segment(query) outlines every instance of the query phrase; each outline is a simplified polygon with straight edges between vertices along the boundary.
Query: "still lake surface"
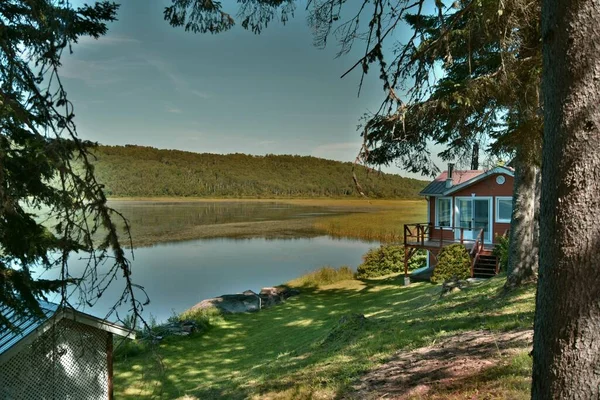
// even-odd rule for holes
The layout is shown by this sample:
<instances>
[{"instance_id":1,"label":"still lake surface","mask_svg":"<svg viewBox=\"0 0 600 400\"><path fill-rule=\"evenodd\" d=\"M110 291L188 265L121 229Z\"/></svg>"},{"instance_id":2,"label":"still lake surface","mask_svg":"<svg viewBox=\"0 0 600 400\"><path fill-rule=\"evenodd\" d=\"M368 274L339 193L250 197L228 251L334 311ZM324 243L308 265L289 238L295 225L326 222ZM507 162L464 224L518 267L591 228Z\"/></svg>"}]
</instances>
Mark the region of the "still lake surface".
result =
<instances>
[{"instance_id":1,"label":"still lake surface","mask_svg":"<svg viewBox=\"0 0 600 400\"><path fill-rule=\"evenodd\" d=\"M174 243L162 243L134 249L133 281L144 288L150 298L150 303L144 309L145 319L154 318L159 323L174 314L182 312L204 299L230 293L239 293L249 289L258 292L262 287L278 285L325 265L336 267L347 265L355 269L361 262L361 256L369 249L379 244L374 242L317 236L313 233L310 237L280 238L270 238L258 237L246 239L216 238L182 241ZM342 213L333 208L272 203L217 202L175 203L128 202L113 205L125 214L131 222L133 235L139 234L166 235L180 229L230 223L272 220L279 221L288 221L324 215L334 215ZM123 288L123 279L118 279L93 307L85 306L81 310L103 318ZM73 257L70 262L73 275L82 270L84 262ZM122 307L118 310L121 317L127 314L127 307Z\"/></svg>"}]
</instances>

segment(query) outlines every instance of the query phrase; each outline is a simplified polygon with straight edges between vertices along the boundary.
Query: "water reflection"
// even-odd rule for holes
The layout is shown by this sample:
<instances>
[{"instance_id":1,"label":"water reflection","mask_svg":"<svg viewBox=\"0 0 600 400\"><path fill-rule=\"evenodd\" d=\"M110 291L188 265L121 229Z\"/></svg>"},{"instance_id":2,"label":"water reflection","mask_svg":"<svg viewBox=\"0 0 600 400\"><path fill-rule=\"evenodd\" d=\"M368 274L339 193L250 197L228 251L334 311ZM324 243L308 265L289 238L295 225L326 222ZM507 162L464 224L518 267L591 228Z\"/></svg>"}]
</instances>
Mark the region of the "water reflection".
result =
<instances>
[{"instance_id":1,"label":"water reflection","mask_svg":"<svg viewBox=\"0 0 600 400\"><path fill-rule=\"evenodd\" d=\"M160 225L164 227L174 227L178 228L189 225L201 225L224 224L238 222L249 222L259 220L284 220L316 216L341 214L340 211L317 206L310 206L274 203L223 201L213 202L139 202L129 201L123 202L113 201L109 204L122 212L130 221L132 226L146 227L150 225Z\"/></svg>"},{"instance_id":2,"label":"water reflection","mask_svg":"<svg viewBox=\"0 0 600 400\"><path fill-rule=\"evenodd\" d=\"M216 202L158 202L112 201L110 205L121 212L129 221L135 247L147 246L159 243L203 238L226 237L273 237L277 238L288 237L314 237L322 234L313 227L312 219L323 216L344 214L351 211L325 207L265 202L220 201Z\"/></svg>"}]
</instances>

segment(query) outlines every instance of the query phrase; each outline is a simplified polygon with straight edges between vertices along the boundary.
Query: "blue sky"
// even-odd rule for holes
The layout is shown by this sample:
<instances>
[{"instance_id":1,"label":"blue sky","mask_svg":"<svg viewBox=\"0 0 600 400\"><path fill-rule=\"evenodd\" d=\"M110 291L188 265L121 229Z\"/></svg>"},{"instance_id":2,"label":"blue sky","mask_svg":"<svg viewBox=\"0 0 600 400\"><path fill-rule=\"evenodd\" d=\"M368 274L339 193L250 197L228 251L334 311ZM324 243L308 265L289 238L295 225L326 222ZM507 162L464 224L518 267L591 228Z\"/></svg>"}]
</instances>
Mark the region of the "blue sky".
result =
<instances>
[{"instance_id":1,"label":"blue sky","mask_svg":"<svg viewBox=\"0 0 600 400\"><path fill-rule=\"evenodd\" d=\"M333 40L324 51L315 47L302 4L297 7L296 16L285 25L273 23L258 36L237 26L230 31L216 35L193 34L169 26L162 18L166 1L129 0L122 2L117 21L109 25L109 33L99 40L84 38L74 48L74 54L64 54L61 72L69 97L74 103L79 135L84 138L112 145L137 144L161 148L213 153L284 154L308 155L344 161L353 161L359 148L361 140L356 128L360 116L368 110L376 110L384 96L376 69L367 75L361 95L357 97L360 75L358 70L341 79L341 75L358 59L364 48L359 45L347 56L335 58L338 48ZM233 0L224 0L224 4L228 10L236 10ZM386 171L407 175L398 168L385 168Z\"/></svg>"}]
</instances>

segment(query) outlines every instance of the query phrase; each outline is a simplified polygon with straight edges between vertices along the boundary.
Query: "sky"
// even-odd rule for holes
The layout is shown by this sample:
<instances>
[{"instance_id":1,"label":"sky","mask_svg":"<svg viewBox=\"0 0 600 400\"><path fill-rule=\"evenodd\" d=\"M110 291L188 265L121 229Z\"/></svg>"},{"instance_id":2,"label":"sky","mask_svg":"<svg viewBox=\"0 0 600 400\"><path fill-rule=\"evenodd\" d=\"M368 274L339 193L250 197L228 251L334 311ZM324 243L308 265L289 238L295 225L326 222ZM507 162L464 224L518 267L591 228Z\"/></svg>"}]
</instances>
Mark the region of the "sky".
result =
<instances>
[{"instance_id":1,"label":"sky","mask_svg":"<svg viewBox=\"0 0 600 400\"><path fill-rule=\"evenodd\" d=\"M117 21L109 24L109 33L100 39L82 38L73 48L73 53L63 55L60 73L75 110L76 120L80 137L109 145L135 144L159 148L211 153L284 154L308 155L343 161L354 161L362 142L357 127L361 115L370 110L376 110L385 96L375 68L367 75L361 94L357 97L360 74L358 69L341 80L341 75L359 59L364 49L360 44L348 55L336 59L338 48L334 40L324 49L315 48L302 3L297 7L295 15L286 25L274 21L258 36L236 25L232 30L216 35L190 33L170 26L163 19L163 9L170 1L127 0L121 2ZM225 9L235 14L236 4L233 0L223 0ZM388 167L384 171L415 177L396 167Z\"/></svg>"}]
</instances>

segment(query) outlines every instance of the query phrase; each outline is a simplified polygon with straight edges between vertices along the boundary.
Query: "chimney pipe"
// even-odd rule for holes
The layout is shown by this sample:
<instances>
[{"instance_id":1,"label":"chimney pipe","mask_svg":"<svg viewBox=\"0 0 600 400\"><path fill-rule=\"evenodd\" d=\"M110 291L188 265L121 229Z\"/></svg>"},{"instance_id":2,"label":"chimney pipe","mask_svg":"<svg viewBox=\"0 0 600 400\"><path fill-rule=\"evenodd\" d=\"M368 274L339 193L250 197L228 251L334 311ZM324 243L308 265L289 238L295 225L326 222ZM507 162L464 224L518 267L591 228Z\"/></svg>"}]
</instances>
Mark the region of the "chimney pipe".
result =
<instances>
[{"instance_id":1,"label":"chimney pipe","mask_svg":"<svg viewBox=\"0 0 600 400\"><path fill-rule=\"evenodd\" d=\"M478 170L479 168L479 143L474 143L473 148L473 150L471 162L471 170Z\"/></svg>"},{"instance_id":2,"label":"chimney pipe","mask_svg":"<svg viewBox=\"0 0 600 400\"><path fill-rule=\"evenodd\" d=\"M447 189L453 186L453 174L454 164L452 163L448 163L447 177L445 185Z\"/></svg>"}]
</instances>

